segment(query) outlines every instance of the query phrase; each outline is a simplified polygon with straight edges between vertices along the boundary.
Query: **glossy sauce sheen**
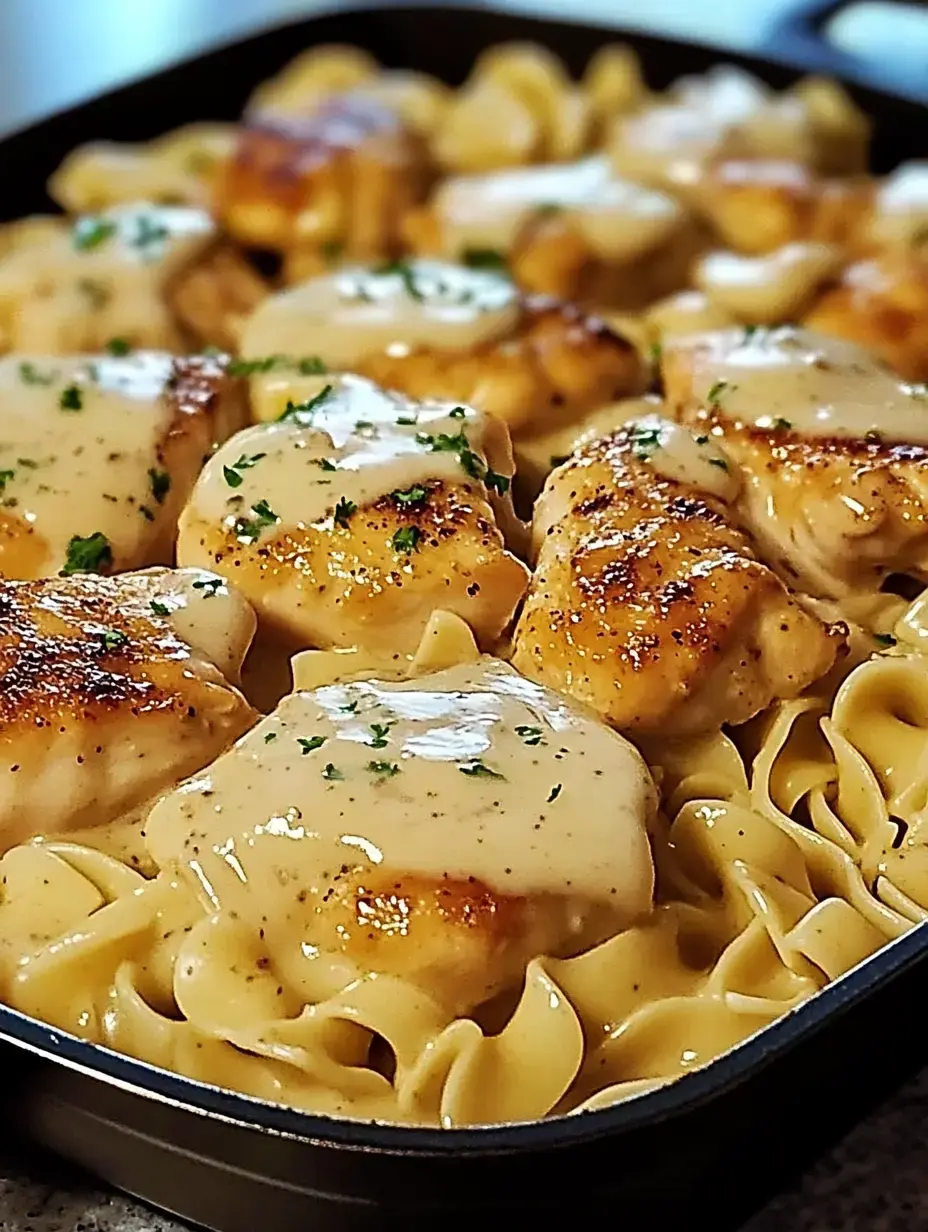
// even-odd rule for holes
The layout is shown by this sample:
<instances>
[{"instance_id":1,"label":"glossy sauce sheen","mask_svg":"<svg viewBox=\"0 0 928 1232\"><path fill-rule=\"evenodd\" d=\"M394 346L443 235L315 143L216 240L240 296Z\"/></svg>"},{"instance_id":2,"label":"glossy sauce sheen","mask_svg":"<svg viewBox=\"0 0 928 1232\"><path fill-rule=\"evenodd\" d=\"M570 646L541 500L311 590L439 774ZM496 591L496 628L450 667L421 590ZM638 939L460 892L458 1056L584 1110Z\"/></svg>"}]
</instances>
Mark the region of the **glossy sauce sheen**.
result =
<instances>
[{"instance_id":1,"label":"glossy sauce sheen","mask_svg":"<svg viewBox=\"0 0 928 1232\"><path fill-rule=\"evenodd\" d=\"M412 681L391 683L368 680L293 694L223 757L155 807L148 825L148 845L160 866L186 865L216 907L240 907L247 918L259 910L278 923L297 891L308 891L304 925L342 866L387 870L438 880L475 878L499 895L564 894L612 906L627 919L649 909L654 882L646 826L655 806L655 791L644 761L632 745L564 698L523 678L498 660L486 659Z\"/></svg>"},{"instance_id":2,"label":"glossy sauce sheen","mask_svg":"<svg viewBox=\"0 0 928 1232\"><path fill-rule=\"evenodd\" d=\"M46 567L63 563L68 543L74 534L104 533L117 556L128 554L149 523L141 509L155 506L149 470L159 466L159 446L176 411L162 396L172 371L172 356L152 352L121 358L80 356L54 359L20 357L0 359L0 393L5 407L0 437L0 471L5 476L0 502L1 515L26 524L46 546ZM93 510L93 525L85 526L88 511ZM79 403L79 408L68 409L64 404Z\"/></svg>"},{"instance_id":3,"label":"glossy sauce sheen","mask_svg":"<svg viewBox=\"0 0 928 1232\"><path fill-rule=\"evenodd\" d=\"M785 327L777 329L695 335L687 341L694 359L692 394L696 400L712 405L726 419L763 428L791 428L802 436L861 439L873 433L887 440L928 444L928 393L923 386L904 385L876 361L868 358L856 345L805 330Z\"/></svg>"},{"instance_id":4,"label":"glossy sauce sheen","mask_svg":"<svg viewBox=\"0 0 928 1232\"><path fill-rule=\"evenodd\" d=\"M427 260L412 260L389 267L352 267L316 278L268 299L249 320L242 337L242 355L253 358L283 353L297 355L311 353L331 368L350 368L366 357L383 351L402 355L419 346L465 352L514 332L521 317L518 291L509 279L499 274Z\"/></svg>"},{"instance_id":5,"label":"glossy sauce sheen","mask_svg":"<svg viewBox=\"0 0 928 1232\"><path fill-rule=\"evenodd\" d=\"M527 221L551 211L563 217L604 260L631 260L656 246L677 230L682 220L682 210L671 198L628 181L615 178L605 158L590 158L577 163L533 167L481 176L449 179L436 191L435 210L443 224L446 251L455 256L472 247L509 251Z\"/></svg>"},{"instance_id":6,"label":"glossy sauce sheen","mask_svg":"<svg viewBox=\"0 0 928 1232\"><path fill-rule=\"evenodd\" d=\"M637 457L647 461L657 473L667 479L684 484L728 502L737 496L739 485L737 474L718 443L710 435L695 433L657 414L626 420L624 429L629 433Z\"/></svg>"},{"instance_id":7,"label":"glossy sauce sheen","mask_svg":"<svg viewBox=\"0 0 928 1232\"><path fill-rule=\"evenodd\" d=\"M712 252L702 259L696 271L697 284L714 302L740 319L759 324L769 324L796 318L820 285L840 269L842 258L838 249L823 244L799 242L787 245L766 256L750 257L731 252Z\"/></svg>"},{"instance_id":8,"label":"glossy sauce sheen","mask_svg":"<svg viewBox=\"0 0 928 1232\"><path fill-rule=\"evenodd\" d=\"M480 442L485 417L469 408L456 408L450 403L414 403L383 391L359 377L331 378L331 391L312 410L276 424L262 424L238 434L204 467L190 506L207 521L221 522L230 529L256 504L271 497L277 521L269 529L320 523L331 517L338 502L347 501L362 509L393 490L404 490L428 480L467 481L457 450L434 450L420 437L459 437L463 432L467 447L482 459ZM234 455L246 459L246 466L228 467ZM233 487L226 472L233 469Z\"/></svg>"}]
</instances>

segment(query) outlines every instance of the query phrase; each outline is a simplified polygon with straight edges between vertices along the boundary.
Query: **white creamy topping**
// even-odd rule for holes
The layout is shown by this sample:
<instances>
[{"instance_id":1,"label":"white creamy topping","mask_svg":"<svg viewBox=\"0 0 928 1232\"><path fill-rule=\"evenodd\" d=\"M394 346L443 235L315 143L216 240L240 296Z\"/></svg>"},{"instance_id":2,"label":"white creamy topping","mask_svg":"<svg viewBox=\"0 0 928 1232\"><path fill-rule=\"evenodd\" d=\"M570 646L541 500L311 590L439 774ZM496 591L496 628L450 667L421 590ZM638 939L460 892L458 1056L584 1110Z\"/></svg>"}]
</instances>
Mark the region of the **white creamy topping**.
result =
<instances>
[{"instance_id":1,"label":"white creamy topping","mask_svg":"<svg viewBox=\"0 0 928 1232\"><path fill-rule=\"evenodd\" d=\"M928 389L899 382L892 372L855 344L793 327L699 334L678 341L692 355L693 371L692 396L731 420L777 430L792 429L805 436L863 438L872 433L891 441L928 444Z\"/></svg>"},{"instance_id":2,"label":"white creamy topping","mask_svg":"<svg viewBox=\"0 0 928 1232\"><path fill-rule=\"evenodd\" d=\"M869 239L878 246L903 247L924 243L928 235L928 161L911 161L903 164L883 180L875 198L873 214L869 226Z\"/></svg>"},{"instance_id":3,"label":"white creamy topping","mask_svg":"<svg viewBox=\"0 0 928 1232\"><path fill-rule=\"evenodd\" d=\"M194 491L190 507L207 522L219 522L249 541L276 527L300 527L338 517L339 508L367 506L387 493L439 478L460 484L483 474L487 468L481 445L486 417L469 408L442 402L419 403L382 390L364 379L352 376L331 379L311 401L281 422L259 424L235 435L207 462Z\"/></svg>"},{"instance_id":4,"label":"white creamy topping","mask_svg":"<svg viewBox=\"0 0 928 1232\"><path fill-rule=\"evenodd\" d=\"M696 433L657 414L651 414L627 421L625 428L636 456L646 461L661 475L674 481L688 485L728 502L737 496L740 485L738 475L727 456L711 435Z\"/></svg>"},{"instance_id":5,"label":"white creamy topping","mask_svg":"<svg viewBox=\"0 0 928 1232\"><path fill-rule=\"evenodd\" d=\"M708 254L699 261L695 274L696 284L713 302L739 319L758 324L773 324L796 318L824 281L836 274L843 263L841 251L829 245L796 241L764 256L747 256L732 252L717 251Z\"/></svg>"},{"instance_id":6,"label":"white creamy topping","mask_svg":"<svg viewBox=\"0 0 928 1232\"><path fill-rule=\"evenodd\" d=\"M349 267L313 279L268 298L246 322L240 347L246 359L284 354L317 356L329 367L349 369L367 357L379 353L404 354L421 347L452 351L468 351L512 333L521 319L520 296L512 282L504 275L420 258L378 267Z\"/></svg>"},{"instance_id":7,"label":"white creamy topping","mask_svg":"<svg viewBox=\"0 0 928 1232\"><path fill-rule=\"evenodd\" d=\"M604 260L629 261L655 248L678 229L683 219L681 207L669 197L614 176L605 158L597 157L567 164L555 164L508 170L482 176L449 178L437 190L433 206L442 226L446 253L459 257L468 249L489 249L508 252L527 221L551 211L563 217Z\"/></svg>"}]
</instances>

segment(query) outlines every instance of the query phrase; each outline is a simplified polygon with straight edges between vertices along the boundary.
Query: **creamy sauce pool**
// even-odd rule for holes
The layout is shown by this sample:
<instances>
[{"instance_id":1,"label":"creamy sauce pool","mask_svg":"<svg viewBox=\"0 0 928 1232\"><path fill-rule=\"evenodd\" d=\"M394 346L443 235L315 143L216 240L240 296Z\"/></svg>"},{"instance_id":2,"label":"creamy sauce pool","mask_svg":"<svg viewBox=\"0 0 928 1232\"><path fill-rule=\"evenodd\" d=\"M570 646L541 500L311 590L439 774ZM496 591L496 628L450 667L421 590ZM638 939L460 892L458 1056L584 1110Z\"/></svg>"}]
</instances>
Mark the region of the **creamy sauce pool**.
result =
<instances>
[{"instance_id":1,"label":"creamy sauce pool","mask_svg":"<svg viewBox=\"0 0 928 1232\"><path fill-rule=\"evenodd\" d=\"M628 919L649 909L654 878L646 828L655 806L655 791L643 759L631 744L561 696L527 680L498 660L484 659L409 682L362 681L293 694L227 753L155 806L147 823L148 847L159 866L180 866L216 908L231 909L265 935L272 952L300 945L306 958L314 958L314 917L321 900L346 870L386 870L435 880L476 878L499 895L555 894L608 905Z\"/></svg>"},{"instance_id":2,"label":"creamy sauce pool","mask_svg":"<svg viewBox=\"0 0 928 1232\"><path fill-rule=\"evenodd\" d=\"M0 516L21 523L48 548L39 572L56 572L64 563L71 536L105 535L116 558L130 559L142 541L151 537L158 507L151 472L159 469L159 448L174 413L163 393L172 369L172 357L161 353L141 353L124 358L78 356L55 359L19 356L0 359L0 400L4 409L0 431Z\"/></svg>"},{"instance_id":3,"label":"creamy sauce pool","mask_svg":"<svg viewBox=\"0 0 928 1232\"><path fill-rule=\"evenodd\" d=\"M449 178L437 189L433 208L441 223L446 254L457 257L469 249L491 249L507 253L528 221L550 212L560 214L603 260L632 260L657 246L676 231L684 220L681 207L669 197L615 176L605 158L596 157L569 164L556 164L503 171L483 176Z\"/></svg>"},{"instance_id":4,"label":"creamy sauce pool","mask_svg":"<svg viewBox=\"0 0 928 1232\"><path fill-rule=\"evenodd\" d=\"M650 414L629 420L624 424L636 456L645 461L660 475L673 481L689 485L727 502L736 497L740 486L738 475L724 452L711 435L696 433L657 414Z\"/></svg>"},{"instance_id":5,"label":"creamy sauce pool","mask_svg":"<svg viewBox=\"0 0 928 1232\"><path fill-rule=\"evenodd\" d=\"M196 485L191 506L204 520L221 523L247 542L276 527L298 527L337 518L338 508L367 506L391 491L405 491L431 479L459 483L474 479L473 468L485 471L486 459L481 446L487 418L473 409L440 402L417 403L383 390L359 377L330 377L304 411L295 411L283 422L261 424L236 435L208 461Z\"/></svg>"},{"instance_id":6,"label":"creamy sauce pool","mask_svg":"<svg viewBox=\"0 0 928 1232\"><path fill-rule=\"evenodd\" d=\"M354 267L318 277L266 300L249 319L242 333L241 350L246 359L283 354L318 356L328 367L348 369L376 353L404 354L421 347L452 351L468 351L512 333L521 321L520 295L511 281L503 275L419 258L376 268Z\"/></svg>"},{"instance_id":7,"label":"creamy sauce pool","mask_svg":"<svg viewBox=\"0 0 928 1232\"><path fill-rule=\"evenodd\" d=\"M805 436L862 439L871 433L891 441L928 444L928 389L903 383L854 344L801 329L785 327L777 329L737 330L706 334L678 340L693 364L692 397L711 407L726 419L768 429L793 430Z\"/></svg>"}]
</instances>

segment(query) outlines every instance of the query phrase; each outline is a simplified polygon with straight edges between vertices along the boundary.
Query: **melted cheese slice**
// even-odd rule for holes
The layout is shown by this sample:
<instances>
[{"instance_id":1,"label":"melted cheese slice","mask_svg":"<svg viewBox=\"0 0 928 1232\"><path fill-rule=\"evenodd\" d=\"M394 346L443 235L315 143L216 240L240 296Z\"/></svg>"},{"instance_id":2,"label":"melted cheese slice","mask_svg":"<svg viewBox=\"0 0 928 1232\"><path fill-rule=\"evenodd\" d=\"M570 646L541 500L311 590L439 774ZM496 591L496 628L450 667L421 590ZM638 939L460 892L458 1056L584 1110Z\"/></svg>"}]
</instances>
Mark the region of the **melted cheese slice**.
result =
<instances>
[{"instance_id":1,"label":"melted cheese slice","mask_svg":"<svg viewBox=\"0 0 928 1232\"><path fill-rule=\"evenodd\" d=\"M160 867L179 867L215 908L233 912L264 939L283 967L301 961L310 971L320 952L316 913L326 895L347 871L383 870L435 880L474 878L501 895L556 895L611 907L626 921L650 909L654 878L646 827L655 809L655 790L643 759L631 744L562 696L527 680L498 660L485 659L410 681L358 681L291 695L266 719L209 767L160 801L146 825L149 850Z\"/></svg>"},{"instance_id":2,"label":"melted cheese slice","mask_svg":"<svg viewBox=\"0 0 928 1232\"><path fill-rule=\"evenodd\" d=\"M714 407L726 419L763 428L791 428L802 435L826 438L838 437L861 439L872 433L891 441L928 444L928 389L899 382L892 372L855 344L798 328L784 327L778 329L734 330L679 338L676 344L692 353L692 398Z\"/></svg>"},{"instance_id":3,"label":"melted cheese slice","mask_svg":"<svg viewBox=\"0 0 928 1232\"><path fill-rule=\"evenodd\" d=\"M234 436L207 462L196 485L184 522L195 518L241 532L246 543L266 529L297 528L333 519L341 502L360 508L395 490L407 490L424 481L440 479L458 483L467 478L467 456L470 452L481 471L487 465L482 442L488 418L470 408L442 402L417 403L383 390L361 377L313 378L325 382L307 410L294 409L284 421L257 425ZM266 526L257 527L256 515Z\"/></svg>"},{"instance_id":4,"label":"melted cheese slice","mask_svg":"<svg viewBox=\"0 0 928 1232\"><path fill-rule=\"evenodd\" d=\"M0 569L9 576L34 577L57 572L65 566L71 538L101 534L107 539L115 569L151 562L151 550L160 532L160 503L165 495L152 475L162 470L161 448L176 410L162 396L172 371L172 356L158 353L141 353L125 358L75 356L57 359L17 356L0 360L0 478Z\"/></svg>"},{"instance_id":5,"label":"melted cheese slice","mask_svg":"<svg viewBox=\"0 0 928 1232\"><path fill-rule=\"evenodd\" d=\"M404 354L421 347L450 351L469 351L512 333L521 319L520 294L509 279L496 273L422 259L401 262L385 267L351 267L318 277L266 299L248 320L241 336L241 351L247 359L281 354L317 356L327 367L349 369L368 356L379 353Z\"/></svg>"},{"instance_id":6,"label":"melted cheese slice","mask_svg":"<svg viewBox=\"0 0 928 1232\"><path fill-rule=\"evenodd\" d=\"M491 249L506 252L512 247L525 224L541 214L556 212L586 240L592 250L605 261L631 261L660 245L680 228L684 218L681 207L668 196L616 177L605 158L596 157L573 163L522 168L483 176L449 178L438 188L434 200L434 210L441 224L446 254L458 257L468 249Z\"/></svg>"}]
</instances>

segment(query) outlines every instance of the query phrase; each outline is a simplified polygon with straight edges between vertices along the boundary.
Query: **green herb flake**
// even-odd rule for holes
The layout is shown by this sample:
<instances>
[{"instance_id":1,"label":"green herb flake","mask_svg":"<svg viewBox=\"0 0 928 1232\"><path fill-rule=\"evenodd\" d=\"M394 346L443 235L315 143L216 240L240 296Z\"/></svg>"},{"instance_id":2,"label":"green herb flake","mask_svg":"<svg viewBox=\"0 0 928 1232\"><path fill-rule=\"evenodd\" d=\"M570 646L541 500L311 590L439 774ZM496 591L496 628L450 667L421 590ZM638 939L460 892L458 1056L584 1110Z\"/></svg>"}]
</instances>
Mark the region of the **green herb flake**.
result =
<instances>
[{"instance_id":1,"label":"green herb flake","mask_svg":"<svg viewBox=\"0 0 928 1232\"><path fill-rule=\"evenodd\" d=\"M382 748L387 746L390 728L394 725L392 721L385 724L371 724L370 729L372 734L372 738L368 743L370 747L377 748Z\"/></svg>"},{"instance_id":2,"label":"green herb flake","mask_svg":"<svg viewBox=\"0 0 928 1232\"><path fill-rule=\"evenodd\" d=\"M359 705L357 699L339 708L342 713L356 713Z\"/></svg>"},{"instance_id":3,"label":"green herb flake","mask_svg":"<svg viewBox=\"0 0 928 1232\"><path fill-rule=\"evenodd\" d=\"M103 630L100 634L100 639L105 650L110 651L115 650L126 644L128 640L126 634L118 630Z\"/></svg>"},{"instance_id":4,"label":"green herb flake","mask_svg":"<svg viewBox=\"0 0 928 1232\"><path fill-rule=\"evenodd\" d=\"M282 414L278 417L278 421L285 421L291 419L301 419L305 416L310 416L334 393L334 385L326 384L317 394L302 403L295 404L291 401L288 401L286 408Z\"/></svg>"},{"instance_id":5,"label":"green herb flake","mask_svg":"<svg viewBox=\"0 0 928 1232\"><path fill-rule=\"evenodd\" d=\"M507 265L505 255L497 250L486 248L466 248L462 254L462 263L473 269L499 271L506 271Z\"/></svg>"},{"instance_id":6,"label":"green herb flake","mask_svg":"<svg viewBox=\"0 0 928 1232\"><path fill-rule=\"evenodd\" d=\"M167 471L154 468L149 468L148 475L152 495L158 504L162 504L167 494L171 488L171 479L170 475Z\"/></svg>"},{"instance_id":7,"label":"green herb flake","mask_svg":"<svg viewBox=\"0 0 928 1232\"><path fill-rule=\"evenodd\" d=\"M111 292L107 287L98 281L86 278L82 278L77 281L77 288L89 301L92 308L98 310L104 307L111 297Z\"/></svg>"},{"instance_id":8,"label":"green herb flake","mask_svg":"<svg viewBox=\"0 0 928 1232\"><path fill-rule=\"evenodd\" d=\"M263 499L251 506L251 512L255 515L252 519L241 517L236 520L233 528L238 538L253 541L257 539L265 528L275 524L280 520L278 515L270 507L266 499Z\"/></svg>"},{"instance_id":9,"label":"green herb flake","mask_svg":"<svg viewBox=\"0 0 928 1232\"><path fill-rule=\"evenodd\" d=\"M425 296L416 281L416 272L407 260L395 260L379 267L374 271L376 275L383 276L398 275L407 295L420 302L424 300Z\"/></svg>"},{"instance_id":10,"label":"green herb flake","mask_svg":"<svg viewBox=\"0 0 928 1232\"><path fill-rule=\"evenodd\" d=\"M721 379L715 382L711 387L708 392L706 400L710 406L719 406L721 397L724 392L730 388L728 380Z\"/></svg>"},{"instance_id":11,"label":"green herb flake","mask_svg":"<svg viewBox=\"0 0 928 1232\"><path fill-rule=\"evenodd\" d=\"M153 510L146 505L139 505L139 512L144 519L150 522L155 522L155 514Z\"/></svg>"},{"instance_id":12,"label":"green herb flake","mask_svg":"<svg viewBox=\"0 0 928 1232\"><path fill-rule=\"evenodd\" d=\"M328 781L343 781L345 776L333 763L327 763L322 772L322 777Z\"/></svg>"},{"instance_id":13,"label":"green herb flake","mask_svg":"<svg viewBox=\"0 0 928 1232\"><path fill-rule=\"evenodd\" d=\"M652 364L656 366L661 362L662 356L662 344L659 342L653 342L649 348L649 359Z\"/></svg>"},{"instance_id":14,"label":"green herb flake","mask_svg":"<svg viewBox=\"0 0 928 1232\"><path fill-rule=\"evenodd\" d=\"M95 250L116 233L116 225L111 221L95 216L88 215L78 219L72 230L72 243L77 250L85 252Z\"/></svg>"},{"instance_id":15,"label":"green herb flake","mask_svg":"<svg viewBox=\"0 0 928 1232\"><path fill-rule=\"evenodd\" d=\"M328 369L326 365L319 356L308 356L300 359L297 364L298 371L303 375L323 375L327 373Z\"/></svg>"},{"instance_id":16,"label":"green herb flake","mask_svg":"<svg viewBox=\"0 0 928 1232\"><path fill-rule=\"evenodd\" d=\"M36 469L39 467L39 463L33 459L26 457L19 457L17 460L17 464L28 469Z\"/></svg>"},{"instance_id":17,"label":"green herb flake","mask_svg":"<svg viewBox=\"0 0 928 1232\"><path fill-rule=\"evenodd\" d=\"M792 430L793 425L790 420L780 417L775 417L771 423L771 428L775 431L788 431Z\"/></svg>"},{"instance_id":18,"label":"green herb flake","mask_svg":"<svg viewBox=\"0 0 928 1232\"><path fill-rule=\"evenodd\" d=\"M348 528L351 516L357 511L357 504L341 496L335 507L333 516L335 524L344 529Z\"/></svg>"},{"instance_id":19,"label":"green herb flake","mask_svg":"<svg viewBox=\"0 0 928 1232\"><path fill-rule=\"evenodd\" d=\"M726 460L719 458L709 458L708 460L709 464L727 472L729 470L729 466Z\"/></svg>"},{"instance_id":20,"label":"green herb flake","mask_svg":"<svg viewBox=\"0 0 928 1232\"><path fill-rule=\"evenodd\" d=\"M16 472L12 469L4 469L0 471L0 492L4 492L8 482L14 478Z\"/></svg>"},{"instance_id":21,"label":"green herb flake","mask_svg":"<svg viewBox=\"0 0 928 1232\"><path fill-rule=\"evenodd\" d=\"M100 532L95 532L87 537L73 536L69 541L66 552L66 562L59 575L64 576L87 573L102 573L113 564L113 553L108 539Z\"/></svg>"},{"instance_id":22,"label":"green herb flake","mask_svg":"<svg viewBox=\"0 0 928 1232\"><path fill-rule=\"evenodd\" d=\"M272 742L277 739L278 732L271 731L265 734L264 739L264 743L268 744Z\"/></svg>"},{"instance_id":23,"label":"green herb flake","mask_svg":"<svg viewBox=\"0 0 928 1232\"><path fill-rule=\"evenodd\" d=\"M629 440L634 454L638 459L645 460L649 458L654 451L661 447L661 427L647 427L636 425L629 431Z\"/></svg>"},{"instance_id":24,"label":"green herb flake","mask_svg":"<svg viewBox=\"0 0 928 1232\"><path fill-rule=\"evenodd\" d=\"M31 362L26 361L19 364L19 376L21 381L25 384L46 386L52 384L55 378L55 374L51 373L44 373L38 370Z\"/></svg>"},{"instance_id":25,"label":"green herb flake","mask_svg":"<svg viewBox=\"0 0 928 1232\"><path fill-rule=\"evenodd\" d=\"M891 647L897 645L897 640L892 634L874 634L873 636L875 641L884 647Z\"/></svg>"},{"instance_id":26,"label":"green herb flake","mask_svg":"<svg viewBox=\"0 0 928 1232\"><path fill-rule=\"evenodd\" d=\"M466 409L460 405L451 410L450 414L450 418L457 419L462 419L466 417Z\"/></svg>"},{"instance_id":27,"label":"green herb flake","mask_svg":"<svg viewBox=\"0 0 928 1232\"><path fill-rule=\"evenodd\" d=\"M132 348L130 344L126 339L118 337L113 337L105 344L107 352L114 357L124 357L130 354Z\"/></svg>"},{"instance_id":28,"label":"green herb flake","mask_svg":"<svg viewBox=\"0 0 928 1232\"><path fill-rule=\"evenodd\" d=\"M400 416L394 422L399 426L416 426L418 423L418 417L414 416Z\"/></svg>"},{"instance_id":29,"label":"green herb flake","mask_svg":"<svg viewBox=\"0 0 928 1232\"><path fill-rule=\"evenodd\" d=\"M169 238L170 233L167 227L156 221L151 215L143 214L137 217L135 234L130 238L129 243L140 251L144 259L150 260L158 255L156 248Z\"/></svg>"},{"instance_id":30,"label":"green herb flake","mask_svg":"<svg viewBox=\"0 0 928 1232\"><path fill-rule=\"evenodd\" d=\"M338 470L336 463L327 458L322 458L318 459L310 459L311 464L318 466L324 471L329 472L334 472Z\"/></svg>"},{"instance_id":31,"label":"green herb flake","mask_svg":"<svg viewBox=\"0 0 928 1232\"><path fill-rule=\"evenodd\" d=\"M757 332L759 327L756 325L746 325L744 328L742 341L746 343L751 341Z\"/></svg>"},{"instance_id":32,"label":"green herb flake","mask_svg":"<svg viewBox=\"0 0 928 1232\"><path fill-rule=\"evenodd\" d=\"M427 489L422 486L417 485L405 490L395 490L390 493L390 498L394 500L400 507L420 504L425 500L428 494Z\"/></svg>"},{"instance_id":33,"label":"green herb flake","mask_svg":"<svg viewBox=\"0 0 928 1232\"><path fill-rule=\"evenodd\" d=\"M371 761L367 763L367 770L382 777L387 778L393 777L399 773L400 769L398 764L385 761Z\"/></svg>"},{"instance_id":34,"label":"green herb flake","mask_svg":"<svg viewBox=\"0 0 928 1232\"><path fill-rule=\"evenodd\" d=\"M232 468L224 465L223 468L223 475L226 482L230 487L236 488L242 485L243 478L239 473Z\"/></svg>"},{"instance_id":35,"label":"green herb flake","mask_svg":"<svg viewBox=\"0 0 928 1232\"><path fill-rule=\"evenodd\" d=\"M302 755L307 755L319 749L326 743L327 737L318 735L308 738L297 738L297 742L300 746L302 750Z\"/></svg>"},{"instance_id":36,"label":"green herb flake","mask_svg":"<svg viewBox=\"0 0 928 1232\"><path fill-rule=\"evenodd\" d=\"M419 550L419 543L422 537L422 531L416 526L407 526L396 531L392 538L392 545L395 552L402 552L408 555Z\"/></svg>"},{"instance_id":37,"label":"green herb flake","mask_svg":"<svg viewBox=\"0 0 928 1232\"><path fill-rule=\"evenodd\" d=\"M460 772L470 777L478 777L505 780L505 776L489 767L481 759L475 759L459 765Z\"/></svg>"},{"instance_id":38,"label":"green herb flake","mask_svg":"<svg viewBox=\"0 0 928 1232\"><path fill-rule=\"evenodd\" d=\"M484 477L484 482L488 489L496 491L499 495L503 496L509 491L511 479L488 468Z\"/></svg>"},{"instance_id":39,"label":"green herb flake","mask_svg":"<svg viewBox=\"0 0 928 1232\"><path fill-rule=\"evenodd\" d=\"M208 598L215 597L217 593L222 587L224 583L223 578L215 577L216 578L200 579L194 582L192 589L204 592L203 597Z\"/></svg>"},{"instance_id":40,"label":"green herb flake","mask_svg":"<svg viewBox=\"0 0 928 1232\"><path fill-rule=\"evenodd\" d=\"M525 725L519 725L514 728L516 733L523 741L527 746L536 746L540 744L542 739L542 729L537 727Z\"/></svg>"},{"instance_id":41,"label":"green herb flake","mask_svg":"<svg viewBox=\"0 0 928 1232\"><path fill-rule=\"evenodd\" d=\"M539 204L535 209L536 216L543 218L556 216L562 213L564 209L563 205L553 202Z\"/></svg>"},{"instance_id":42,"label":"green herb flake","mask_svg":"<svg viewBox=\"0 0 928 1232\"><path fill-rule=\"evenodd\" d=\"M76 385L72 384L63 389L59 398L59 405L61 409L70 412L83 410L83 401L81 389Z\"/></svg>"},{"instance_id":43,"label":"green herb flake","mask_svg":"<svg viewBox=\"0 0 928 1232\"><path fill-rule=\"evenodd\" d=\"M285 361L285 357L280 355L275 355L252 359L236 359L231 361L226 369L230 376L247 376L270 371Z\"/></svg>"},{"instance_id":44,"label":"green herb flake","mask_svg":"<svg viewBox=\"0 0 928 1232\"><path fill-rule=\"evenodd\" d=\"M552 803L560 796L562 789L562 784L559 783L554 786L546 799L546 803Z\"/></svg>"},{"instance_id":45,"label":"green herb flake","mask_svg":"<svg viewBox=\"0 0 928 1232\"><path fill-rule=\"evenodd\" d=\"M151 600L149 605L151 610L155 615L163 617L170 615L171 609L164 603L158 600Z\"/></svg>"}]
</instances>

